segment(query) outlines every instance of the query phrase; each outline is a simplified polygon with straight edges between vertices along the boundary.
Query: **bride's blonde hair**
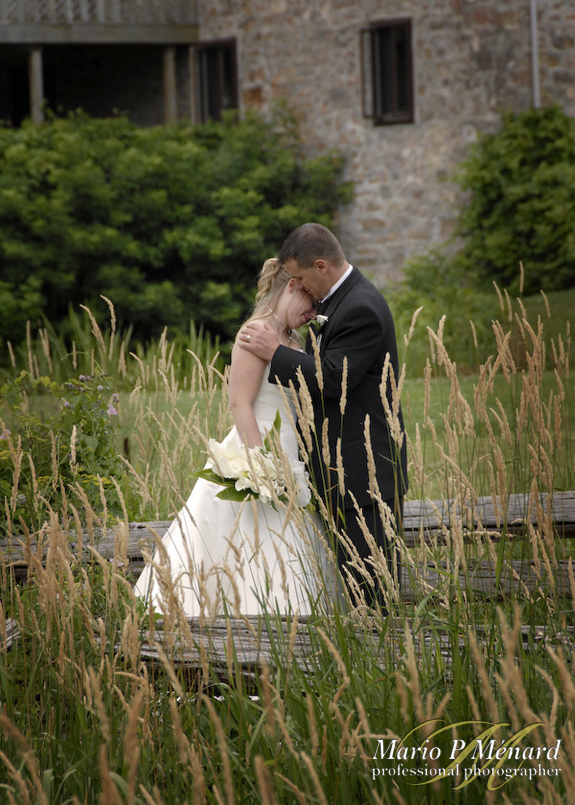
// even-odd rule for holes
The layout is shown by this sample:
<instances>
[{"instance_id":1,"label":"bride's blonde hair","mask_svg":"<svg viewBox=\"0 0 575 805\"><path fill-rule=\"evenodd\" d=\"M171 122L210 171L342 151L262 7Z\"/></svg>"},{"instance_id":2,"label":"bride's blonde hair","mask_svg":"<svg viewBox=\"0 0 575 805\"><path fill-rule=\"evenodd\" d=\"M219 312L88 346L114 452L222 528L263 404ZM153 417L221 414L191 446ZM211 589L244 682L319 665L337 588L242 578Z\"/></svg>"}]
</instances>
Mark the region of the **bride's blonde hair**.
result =
<instances>
[{"instance_id":1,"label":"bride's blonde hair","mask_svg":"<svg viewBox=\"0 0 575 805\"><path fill-rule=\"evenodd\" d=\"M280 262L277 257L267 259L264 263L259 276L258 283L258 289L256 294L254 310L252 315L255 315L260 305L266 305L273 310L281 294L292 277L287 270Z\"/></svg>"},{"instance_id":2,"label":"bride's blonde hair","mask_svg":"<svg viewBox=\"0 0 575 805\"><path fill-rule=\"evenodd\" d=\"M255 299L255 304L251 314L242 327L248 322L253 320L270 318L277 307L277 303L282 293L292 277L276 256L265 260L258 279L258 288ZM299 334L294 330L294 334L299 338Z\"/></svg>"}]
</instances>

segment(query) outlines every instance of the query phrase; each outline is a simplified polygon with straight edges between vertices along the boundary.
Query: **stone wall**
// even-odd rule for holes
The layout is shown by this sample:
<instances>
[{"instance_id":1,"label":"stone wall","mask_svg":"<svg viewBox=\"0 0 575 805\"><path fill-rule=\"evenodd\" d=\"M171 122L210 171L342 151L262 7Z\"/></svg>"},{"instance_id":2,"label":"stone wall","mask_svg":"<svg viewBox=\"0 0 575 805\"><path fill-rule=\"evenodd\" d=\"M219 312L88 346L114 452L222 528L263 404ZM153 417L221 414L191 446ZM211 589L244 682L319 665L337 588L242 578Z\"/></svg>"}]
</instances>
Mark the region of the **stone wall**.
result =
<instances>
[{"instance_id":1,"label":"stone wall","mask_svg":"<svg viewBox=\"0 0 575 805\"><path fill-rule=\"evenodd\" d=\"M446 238L452 231L460 197L451 177L479 132L496 129L500 111L526 109L532 102L531 49L529 0L279 0L198 0L199 39L237 37L241 106L267 112L278 98L286 98L300 121L303 138L311 154L338 147L347 156L346 175L355 184L355 202L340 212L339 234L349 259L370 273L380 285L399 276L405 259ZM415 123L405 125L377 126L363 116L360 47L360 31L372 21L410 16L413 23L415 86ZM569 114L575 114L575 4L569 0L538 0L542 102L559 102Z\"/></svg>"}]
</instances>

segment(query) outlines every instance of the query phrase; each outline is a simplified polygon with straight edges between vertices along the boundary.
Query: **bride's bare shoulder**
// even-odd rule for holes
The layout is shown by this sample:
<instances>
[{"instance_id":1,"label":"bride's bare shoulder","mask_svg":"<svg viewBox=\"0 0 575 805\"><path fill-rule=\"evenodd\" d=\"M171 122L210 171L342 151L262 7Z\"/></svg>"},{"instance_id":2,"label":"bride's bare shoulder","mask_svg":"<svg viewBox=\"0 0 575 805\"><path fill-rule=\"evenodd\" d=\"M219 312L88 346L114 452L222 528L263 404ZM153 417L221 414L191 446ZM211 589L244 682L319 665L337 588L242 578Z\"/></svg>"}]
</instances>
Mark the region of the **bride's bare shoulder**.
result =
<instances>
[{"instance_id":1,"label":"bride's bare shoulder","mask_svg":"<svg viewBox=\"0 0 575 805\"><path fill-rule=\"evenodd\" d=\"M267 327L266 326L267 319L250 319L249 324L257 330L263 330Z\"/></svg>"},{"instance_id":2,"label":"bride's bare shoulder","mask_svg":"<svg viewBox=\"0 0 575 805\"><path fill-rule=\"evenodd\" d=\"M259 357L253 352L247 350L242 347L237 337L232 347L231 358L231 362L230 371L237 369L244 371L258 371L266 365L266 361Z\"/></svg>"}]
</instances>

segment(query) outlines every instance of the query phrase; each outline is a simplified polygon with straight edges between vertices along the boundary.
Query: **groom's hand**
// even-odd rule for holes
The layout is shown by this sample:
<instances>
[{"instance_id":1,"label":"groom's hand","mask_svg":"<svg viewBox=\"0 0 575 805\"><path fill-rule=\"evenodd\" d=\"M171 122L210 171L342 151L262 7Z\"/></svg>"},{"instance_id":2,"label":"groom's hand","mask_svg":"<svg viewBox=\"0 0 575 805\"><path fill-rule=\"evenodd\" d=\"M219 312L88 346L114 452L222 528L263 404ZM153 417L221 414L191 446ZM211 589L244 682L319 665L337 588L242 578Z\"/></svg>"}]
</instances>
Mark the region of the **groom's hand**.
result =
<instances>
[{"instance_id":1,"label":"groom's hand","mask_svg":"<svg viewBox=\"0 0 575 805\"><path fill-rule=\"evenodd\" d=\"M277 334L267 322L255 321L246 324L241 330L238 339L238 343L242 348L255 354L267 362L271 361L274 354L280 343Z\"/></svg>"}]
</instances>

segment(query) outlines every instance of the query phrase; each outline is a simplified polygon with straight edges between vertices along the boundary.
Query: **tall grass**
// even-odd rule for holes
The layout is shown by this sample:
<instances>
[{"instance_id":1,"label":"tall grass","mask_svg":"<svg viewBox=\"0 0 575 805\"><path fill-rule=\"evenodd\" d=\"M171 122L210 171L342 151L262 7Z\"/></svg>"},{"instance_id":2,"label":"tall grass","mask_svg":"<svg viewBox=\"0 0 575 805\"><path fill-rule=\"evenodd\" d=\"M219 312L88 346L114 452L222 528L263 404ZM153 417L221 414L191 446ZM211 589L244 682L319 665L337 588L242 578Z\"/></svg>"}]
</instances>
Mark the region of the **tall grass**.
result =
<instances>
[{"instance_id":1,"label":"tall grass","mask_svg":"<svg viewBox=\"0 0 575 805\"><path fill-rule=\"evenodd\" d=\"M22 536L27 571L24 582L16 579L7 549L1 554L0 657L0 789L8 802L21 803L357 803L575 803L575 688L573 684L575 579L567 545L541 507L539 493L574 488L573 385L569 375L570 333L565 331L550 350L543 348L544 321L534 329L521 313L509 315L505 298L503 322L494 324L494 351L472 380L461 378L443 345L441 330L430 332L430 350L424 377L397 384L407 407L411 496L456 502L449 527L417 535L413 548L400 541L401 560L414 593L381 582L392 617L366 607L351 593L345 606L321 606L305 621L271 612L258 623L243 619L245 630L268 635L270 655L246 671L230 619L220 663L213 660L209 623L202 625L202 638L175 602L160 624L132 593L133 576L126 559L127 512L117 525L116 552L112 562L97 553L94 522L105 520L105 508L81 518L66 487L59 515L49 514L40 532ZM143 514L167 517L190 491L189 472L201 466L203 437L226 431L225 378L217 367L199 359L185 381L172 370L169 344L163 342L153 363L135 359L131 390L121 397L122 437L130 440L125 472L135 477ZM507 528L505 510L510 492L527 491L535 518L518 535ZM524 760L473 761L472 753L487 734L526 755ZM501 528L494 532L476 523L478 495L491 495L501 513ZM475 574L482 560L495 568L495 587L483 594ZM533 569L534 583L529 586L513 575L511 561L519 556ZM110 336L93 327L94 355L110 354ZM525 343L519 359L509 346L517 327ZM470 754L452 758L454 741L463 741ZM200 658L194 669L180 661L187 650ZM142 644L155 645L154 660L143 660ZM19 625L19 637L9 646L11 617ZM126 377L110 361L105 368L110 375ZM560 568L567 583L558 584Z\"/></svg>"},{"instance_id":2,"label":"tall grass","mask_svg":"<svg viewBox=\"0 0 575 805\"><path fill-rule=\"evenodd\" d=\"M146 345L139 342L132 345L132 329L118 330L113 304L103 296L109 308L110 320L106 327L101 327L87 307L82 314L70 309L68 333L64 335L57 333L48 321L35 333L28 322L26 340L15 347L8 341L5 354L0 357L0 376L10 375L17 369L27 369L34 377L47 376L59 383L79 375L111 374L119 388L131 391L135 385L143 383L148 387L164 383L163 378L166 374L181 383L188 381L198 360L205 365L215 360L221 370L223 363L219 356L227 354L228 346L221 347L218 337L214 340L192 321L187 335L169 341L167 327L157 342Z\"/></svg>"}]
</instances>

